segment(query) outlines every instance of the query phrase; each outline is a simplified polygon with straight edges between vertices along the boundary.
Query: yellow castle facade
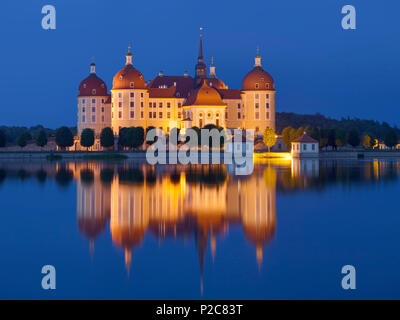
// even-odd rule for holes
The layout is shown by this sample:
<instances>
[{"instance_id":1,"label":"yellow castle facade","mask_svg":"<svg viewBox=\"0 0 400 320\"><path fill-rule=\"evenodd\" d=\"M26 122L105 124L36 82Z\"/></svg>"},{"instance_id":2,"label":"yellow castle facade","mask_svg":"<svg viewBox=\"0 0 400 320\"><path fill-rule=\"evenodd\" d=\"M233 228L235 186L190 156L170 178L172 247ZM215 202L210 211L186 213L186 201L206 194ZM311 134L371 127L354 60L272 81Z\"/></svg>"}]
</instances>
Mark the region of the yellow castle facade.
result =
<instances>
[{"instance_id":1,"label":"yellow castle facade","mask_svg":"<svg viewBox=\"0 0 400 320\"><path fill-rule=\"evenodd\" d=\"M167 135L172 128L184 129L194 127L201 128L208 124L213 124L219 127L230 129L254 129L256 134L262 135L266 127L275 128L275 90L274 81L270 74L263 69L261 63L261 57L257 51L253 69L244 76L241 89L231 89L220 79L216 75L216 67L212 61L207 75L207 67L204 61L202 36L200 36L199 51L194 78L186 72L181 76L171 76L165 75L161 72L153 79L147 83L141 72L134 66L132 54L128 48L125 66L114 75L111 93L108 93L106 83L97 76L95 63L90 64L90 75L79 84L77 111L77 121L78 135L86 128L92 128L98 137L102 129L110 126L116 136L121 128L135 126L161 128Z\"/></svg>"}]
</instances>

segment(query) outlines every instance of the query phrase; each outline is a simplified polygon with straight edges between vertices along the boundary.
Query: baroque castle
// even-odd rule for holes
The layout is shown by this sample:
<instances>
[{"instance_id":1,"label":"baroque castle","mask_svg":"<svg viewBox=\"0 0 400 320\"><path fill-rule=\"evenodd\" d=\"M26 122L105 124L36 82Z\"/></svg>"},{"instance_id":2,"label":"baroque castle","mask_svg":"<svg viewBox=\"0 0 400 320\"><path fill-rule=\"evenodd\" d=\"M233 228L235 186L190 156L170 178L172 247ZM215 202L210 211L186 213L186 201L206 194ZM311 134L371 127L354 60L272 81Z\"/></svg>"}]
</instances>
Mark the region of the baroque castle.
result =
<instances>
[{"instance_id":1,"label":"baroque castle","mask_svg":"<svg viewBox=\"0 0 400 320\"><path fill-rule=\"evenodd\" d=\"M115 74L110 95L108 92L106 84L96 73L96 67L93 62L90 66L90 75L80 83L78 94L78 135L86 128L94 129L97 138L104 127L111 127L117 136L122 127L140 126L145 129L150 126L161 129L168 134L170 130L175 127L184 130L195 126L201 128L208 124L230 129L254 129L256 134L262 135L266 127L275 128L275 94L274 81L270 74L262 69L261 58L257 50L254 67L243 79L241 89L231 89L220 79L216 75L215 66L212 61L207 76L207 67L204 62L202 34L200 37L199 51L194 78L185 73L181 76L168 76L161 73L147 83L142 73L133 66L132 55L129 48L127 53L125 66Z\"/></svg>"}]
</instances>

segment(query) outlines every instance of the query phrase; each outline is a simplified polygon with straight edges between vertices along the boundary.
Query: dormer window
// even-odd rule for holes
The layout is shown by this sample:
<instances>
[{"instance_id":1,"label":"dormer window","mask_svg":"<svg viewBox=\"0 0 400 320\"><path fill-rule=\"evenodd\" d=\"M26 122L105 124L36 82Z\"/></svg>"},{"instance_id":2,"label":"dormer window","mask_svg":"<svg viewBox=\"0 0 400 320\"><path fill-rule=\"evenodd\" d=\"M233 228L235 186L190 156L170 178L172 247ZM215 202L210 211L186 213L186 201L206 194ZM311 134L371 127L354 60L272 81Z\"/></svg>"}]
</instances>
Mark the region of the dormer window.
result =
<instances>
[{"instance_id":1,"label":"dormer window","mask_svg":"<svg viewBox=\"0 0 400 320\"><path fill-rule=\"evenodd\" d=\"M85 84L84 82L83 87L86 88L86 83Z\"/></svg>"},{"instance_id":2,"label":"dormer window","mask_svg":"<svg viewBox=\"0 0 400 320\"><path fill-rule=\"evenodd\" d=\"M133 88L134 88L134 82L130 82L130 87Z\"/></svg>"},{"instance_id":3,"label":"dormer window","mask_svg":"<svg viewBox=\"0 0 400 320\"><path fill-rule=\"evenodd\" d=\"M121 74L119 78L121 81L123 78L123 76Z\"/></svg>"},{"instance_id":4,"label":"dormer window","mask_svg":"<svg viewBox=\"0 0 400 320\"><path fill-rule=\"evenodd\" d=\"M270 88L269 83L266 83L265 87L268 89Z\"/></svg>"},{"instance_id":5,"label":"dormer window","mask_svg":"<svg viewBox=\"0 0 400 320\"><path fill-rule=\"evenodd\" d=\"M92 95L95 95L96 93L96 89L92 89Z\"/></svg>"},{"instance_id":6,"label":"dormer window","mask_svg":"<svg viewBox=\"0 0 400 320\"><path fill-rule=\"evenodd\" d=\"M180 97L180 92L177 92L176 96L179 97Z\"/></svg>"},{"instance_id":7,"label":"dormer window","mask_svg":"<svg viewBox=\"0 0 400 320\"><path fill-rule=\"evenodd\" d=\"M256 90L257 89L259 88L259 84L257 82L255 85Z\"/></svg>"},{"instance_id":8,"label":"dormer window","mask_svg":"<svg viewBox=\"0 0 400 320\"><path fill-rule=\"evenodd\" d=\"M104 83L103 84L102 82L101 87L104 88Z\"/></svg>"}]
</instances>

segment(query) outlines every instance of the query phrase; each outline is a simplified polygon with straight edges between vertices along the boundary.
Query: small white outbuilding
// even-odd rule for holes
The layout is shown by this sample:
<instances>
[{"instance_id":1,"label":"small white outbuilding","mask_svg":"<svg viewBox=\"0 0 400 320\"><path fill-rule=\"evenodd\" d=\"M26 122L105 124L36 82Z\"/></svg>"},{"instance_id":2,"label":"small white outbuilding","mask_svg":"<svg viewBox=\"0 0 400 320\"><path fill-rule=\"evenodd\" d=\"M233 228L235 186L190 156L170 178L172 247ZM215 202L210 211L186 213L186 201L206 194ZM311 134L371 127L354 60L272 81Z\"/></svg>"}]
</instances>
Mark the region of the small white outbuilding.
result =
<instances>
[{"instance_id":1,"label":"small white outbuilding","mask_svg":"<svg viewBox=\"0 0 400 320\"><path fill-rule=\"evenodd\" d=\"M303 136L300 137L295 140L291 143L292 148L291 149L291 153L293 158L314 157L318 157L319 153L319 145L318 141L310 137L304 132Z\"/></svg>"}]
</instances>

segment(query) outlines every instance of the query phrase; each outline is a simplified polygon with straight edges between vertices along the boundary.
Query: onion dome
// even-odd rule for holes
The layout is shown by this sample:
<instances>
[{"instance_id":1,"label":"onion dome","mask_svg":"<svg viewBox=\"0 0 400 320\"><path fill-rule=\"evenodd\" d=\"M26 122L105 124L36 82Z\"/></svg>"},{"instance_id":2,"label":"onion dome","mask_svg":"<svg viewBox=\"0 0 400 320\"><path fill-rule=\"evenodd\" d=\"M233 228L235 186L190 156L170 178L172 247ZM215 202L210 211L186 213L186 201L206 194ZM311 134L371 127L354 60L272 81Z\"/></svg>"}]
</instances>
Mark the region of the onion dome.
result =
<instances>
[{"instance_id":1,"label":"onion dome","mask_svg":"<svg viewBox=\"0 0 400 320\"><path fill-rule=\"evenodd\" d=\"M188 97L185 101L184 105L187 106L191 105L212 106L224 106L226 105L223 101L218 91L214 88L208 85L208 79L203 79L201 86L195 89L190 92Z\"/></svg>"},{"instance_id":2,"label":"onion dome","mask_svg":"<svg viewBox=\"0 0 400 320\"><path fill-rule=\"evenodd\" d=\"M244 78L242 82L242 90L274 90L274 81L271 75L262 68L261 63L261 57L257 49L257 55L255 58L255 63L254 67Z\"/></svg>"},{"instance_id":3,"label":"onion dome","mask_svg":"<svg viewBox=\"0 0 400 320\"><path fill-rule=\"evenodd\" d=\"M219 90L223 89L227 89L227 87L224 82L216 77L215 66L213 61L213 57L212 56L212 61L210 67L209 78L207 78L207 83L211 86Z\"/></svg>"},{"instance_id":4,"label":"onion dome","mask_svg":"<svg viewBox=\"0 0 400 320\"><path fill-rule=\"evenodd\" d=\"M107 96L107 87L104 81L96 75L95 67L95 63L91 63L90 68L90 75L81 82L79 86L78 92L78 96Z\"/></svg>"},{"instance_id":5,"label":"onion dome","mask_svg":"<svg viewBox=\"0 0 400 320\"><path fill-rule=\"evenodd\" d=\"M217 78L207 78L207 84L212 87L219 90L223 89L227 89L227 88L224 82L221 80Z\"/></svg>"},{"instance_id":6,"label":"onion dome","mask_svg":"<svg viewBox=\"0 0 400 320\"><path fill-rule=\"evenodd\" d=\"M132 55L130 52L130 46L126 55L126 64L124 68L117 72L113 79L113 90L122 89L145 89L146 85L144 77L141 72L134 68L132 64Z\"/></svg>"}]
</instances>

